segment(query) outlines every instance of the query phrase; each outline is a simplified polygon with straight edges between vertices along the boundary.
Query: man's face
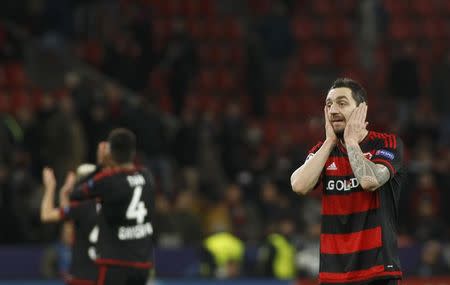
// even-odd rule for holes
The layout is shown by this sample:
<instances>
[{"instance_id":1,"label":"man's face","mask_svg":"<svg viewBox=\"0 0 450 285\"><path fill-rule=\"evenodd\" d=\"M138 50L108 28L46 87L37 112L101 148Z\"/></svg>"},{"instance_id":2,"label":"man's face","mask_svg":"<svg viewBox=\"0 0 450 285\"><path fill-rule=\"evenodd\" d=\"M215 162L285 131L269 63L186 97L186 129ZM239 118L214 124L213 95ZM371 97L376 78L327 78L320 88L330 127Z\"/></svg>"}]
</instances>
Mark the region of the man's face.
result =
<instances>
[{"instance_id":1,"label":"man's face","mask_svg":"<svg viewBox=\"0 0 450 285\"><path fill-rule=\"evenodd\" d=\"M339 88L331 89L328 94L325 103L327 107L327 112L328 118L330 122L337 137L342 138L348 120L350 116L353 111L357 106L356 102L353 98L351 93L351 89L343 87Z\"/></svg>"}]
</instances>

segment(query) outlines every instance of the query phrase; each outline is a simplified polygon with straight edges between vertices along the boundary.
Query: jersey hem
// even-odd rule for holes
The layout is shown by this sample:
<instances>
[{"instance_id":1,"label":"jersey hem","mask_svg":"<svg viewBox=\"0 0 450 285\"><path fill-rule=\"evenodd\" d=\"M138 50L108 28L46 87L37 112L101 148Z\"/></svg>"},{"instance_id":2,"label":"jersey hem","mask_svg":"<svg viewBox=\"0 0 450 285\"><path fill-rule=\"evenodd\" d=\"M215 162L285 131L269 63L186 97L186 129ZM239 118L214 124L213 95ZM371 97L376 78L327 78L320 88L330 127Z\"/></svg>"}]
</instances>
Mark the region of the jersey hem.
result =
<instances>
[{"instance_id":1,"label":"jersey hem","mask_svg":"<svg viewBox=\"0 0 450 285\"><path fill-rule=\"evenodd\" d=\"M144 269L149 269L153 267L153 263L149 262L139 262L124 260L116 259L114 259L98 258L95 263L101 265L113 266L126 267L130 267Z\"/></svg>"}]
</instances>

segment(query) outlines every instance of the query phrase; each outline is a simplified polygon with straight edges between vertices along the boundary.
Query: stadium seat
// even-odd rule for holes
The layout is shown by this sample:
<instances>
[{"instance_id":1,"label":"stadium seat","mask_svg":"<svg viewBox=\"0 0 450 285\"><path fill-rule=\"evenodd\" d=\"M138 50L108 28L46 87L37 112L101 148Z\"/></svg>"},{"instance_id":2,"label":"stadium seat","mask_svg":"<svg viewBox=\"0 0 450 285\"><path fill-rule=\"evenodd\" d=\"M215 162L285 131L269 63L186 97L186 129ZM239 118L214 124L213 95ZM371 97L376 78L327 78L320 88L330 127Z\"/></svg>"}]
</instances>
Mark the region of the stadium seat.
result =
<instances>
[{"instance_id":1,"label":"stadium seat","mask_svg":"<svg viewBox=\"0 0 450 285\"><path fill-rule=\"evenodd\" d=\"M411 40L415 39L416 34L414 26L414 22L409 18L408 18L402 17L404 18L393 18L390 24L390 35L391 39L398 41L402 41Z\"/></svg>"},{"instance_id":2,"label":"stadium seat","mask_svg":"<svg viewBox=\"0 0 450 285\"><path fill-rule=\"evenodd\" d=\"M230 91L237 87L237 81L236 76L233 71L228 69L223 68L219 70L218 70L216 74L215 75L215 81L219 90L226 91Z\"/></svg>"},{"instance_id":3,"label":"stadium seat","mask_svg":"<svg viewBox=\"0 0 450 285\"><path fill-rule=\"evenodd\" d=\"M242 28L241 23L235 19L226 19L224 23L224 34L225 40L231 42L235 42L242 41L242 40L244 36L244 32Z\"/></svg>"},{"instance_id":4,"label":"stadium seat","mask_svg":"<svg viewBox=\"0 0 450 285\"><path fill-rule=\"evenodd\" d=\"M151 90L160 92L167 89L167 74L164 72L160 70L153 70L149 75L149 83Z\"/></svg>"},{"instance_id":5,"label":"stadium seat","mask_svg":"<svg viewBox=\"0 0 450 285\"><path fill-rule=\"evenodd\" d=\"M103 61L104 53L104 51L102 46L99 42L92 40L88 40L90 41L85 42L82 48L83 52L82 50L83 55L82 56L85 61L90 64L97 67L100 67Z\"/></svg>"},{"instance_id":6,"label":"stadium seat","mask_svg":"<svg viewBox=\"0 0 450 285\"><path fill-rule=\"evenodd\" d=\"M353 46L355 45L343 45L336 47L334 50L335 62L338 67L351 66L353 66L357 64L359 60L359 54L358 50Z\"/></svg>"},{"instance_id":7,"label":"stadium seat","mask_svg":"<svg viewBox=\"0 0 450 285\"><path fill-rule=\"evenodd\" d=\"M203 20L197 19L187 19L186 24L186 28L189 33L194 40L203 40L205 37L205 24Z\"/></svg>"},{"instance_id":8,"label":"stadium seat","mask_svg":"<svg viewBox=\"0 0 450 285\"><path fill-rule=\"evenodd\" d=\"M323 17L327 17L335 13L335 8L336 8L333 0L321 0L319 1L311 1L313 15L314 14L317 16Z\"/></svg>"},{"instance_id":9,"label":"stadium seat","mask_svg":"<svg viewBox=\"0 0 450 285\"><path fill-rule=\"evenodd\" d=\"M413 13L420 17L432 17L436 15L437 13L437 1L435 0L429 0L425 1L421 0L412 0L411 3L411 9Z\"/></svg>"},{"instance_id":10,"label":"stadium seat","mask_svg":"<svg viewBox=\"0 0 450 285\"><path fill-rule=\"evenodd\" d=\"M200 71L196 79L196 84L195 88L208 92L214 89L215 85L214 78L214 70L205 68L201 70Z\"/></svg>"},{"instance_id":11,"label":"stadium seat","mask_svg":"<svg viewBox=\"0 0 450 285\"><path fill-rule=\"evenodd\" d=\"M7 86L11 88L24 87L27 83L27 77L25 72L21 63L11 63L7 65L6 66L5 74L6 76L6 80Z\"/></svg>"},{"instance_id":12,"label":"stadium seat","mask_svg":"<svg viewBox=\"0 0 450 285\"><path fill-rule=\"evenodd\" d=\"M4 67L0 65L0 88L4 88L7 84L7 79L6 72Z\"/></svg>"},{"instance_id":13,"label":"stadium seat","mask_svg":"<svg viewBox=\"0 0 450 285\"><path fill-rule=\"evenodd\" d=\"M270 10L271 2L270 0L247 0L247 5L248 3L249 11L254 14L252 15L261 16L266 15L269 11Z\"/></svg>"},{"instance_id":14,"label":"stadium seat","mask_svg":"<svg viewBox=\"0 0 450 285\"><path fill-rule=\"evenodd\" d=\"M201 15L200 2L199 0L191 0L187 1L182 1L181 4L181 14L186 17L189 18L196 18Z\"/></svg>"},{"instance_id":15,"label":"stadium seat","mask_svg":"<svg viewBox=\"0 0 450 285\"><path fill-rule=\"evenodd\" d=\"M315 21L311 18L307 17L297 17L292 20L291 24L292 30L294 37L296 40L301 42L308 41L315 39L317 35L317 25Z\"/></svg>"},{"instance_id":16,"label":"stadium seat","mask_svg":"<svg viewBox=\"0 0 450 285\"><path fill-rule=\"evenodd\" d=\"M313 43L305 46L300 50L300 63L309 67L318 67L329 66L330 62L330 50L326 47L322 45Z\"/></svg>"},{"instance_id":17,"label":"stadium seat","mask_svg":"<svg viewBox=\"0 0 450 285\"><path fill-rule=\"evenodd\" d=\"M209 18L215 17L216 15L216 11L215 7L214 2L213 0L200 0L200 10L201 16Z\"/></svg>"},{"instance_id":18,"label":"stadium seat","mask_svg":"<svg viewBox=\"0 0 450 285\"><path fill-rule=\"evenodd\" d=\"M387 11L391 16L391 19L395 19L397 17L408 15L410 12L408 3L404 0L384 0L384 6Z\"/></svg>"},{"instance_id":19,"label":"stadium seat","mask_svg":"<svg viewBox=\"0 0 450 285\"><path fill-rule=\"evenodd\" d=\"M351 39L352 35L352 26L351 22L347 18L339 17L327 18L323 23L322 30L322 34L325 39L332 40L347 40Z\"/></svg>"},{"instance_id":20,"label":"stadium seat","mask_svg":"<svg viewBox=\"0 0 450 285\"><path fill-rule=\"evenodd\" d=\"M425 18L420 21L420 22L418 26L418 32L421 38L425 40L429 40L433 41L434 40L445 39L447 34L448 34L448 26L446 26L446 21L441 18Z\"/></svg>"}]
</instances>

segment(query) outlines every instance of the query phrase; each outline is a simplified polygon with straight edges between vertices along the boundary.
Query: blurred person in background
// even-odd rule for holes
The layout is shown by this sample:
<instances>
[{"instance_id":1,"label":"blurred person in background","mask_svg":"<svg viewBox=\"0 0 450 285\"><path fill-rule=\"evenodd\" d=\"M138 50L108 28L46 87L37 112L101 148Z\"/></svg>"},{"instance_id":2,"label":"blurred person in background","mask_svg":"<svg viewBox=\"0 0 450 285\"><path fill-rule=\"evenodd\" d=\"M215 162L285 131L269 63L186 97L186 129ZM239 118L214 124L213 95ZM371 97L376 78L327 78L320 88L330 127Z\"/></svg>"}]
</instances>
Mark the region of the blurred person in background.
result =
<instances>
[{"instance_id":1,"label":"blurred person in background","mask_svg":"<svg viewBox=\"0 0 450 285\"><path fill-rule=\"evenodd\" d=\"M399 196L403 172L403 144L397 136L368 130L366 118L367 112L366 93L362 86L355 81L347 78L339 78L333 82L325 100L324 113L326 138L311 149L304 164L291 175L292 190L299 194L305 194L322 184L322 227L320 253L320 265L319 281L323 284L335 284L357 282L368 284L397 284L398 279L402 278L396 240Z\"/></svg>"},{"instance_id":2,"label":"blurred person in background","mask_svg":"<svg viewBox=\"0 0 450 285\"><path fill-rule=\"evenodd\" d=\"M415 274L418 276L428 278L434 276L441 276L448 273L450 269L444 260L443 251L442 253L443 248L442 244L438 241L434 240L429 240L424 243L422 249L420 262L416 270Z\"/></svg>"},{"instance_id":3,"label":"blurred person in background","mask_svg":"<svg viewBox=\"0 0 450 285\"><path fill-rule=\"evenodd\" d=\"M288 214L274 219L274 221L270 222L268 226L268 232L262 246L258 250L257 256L259 269L261 276L268 278L274 278L284 280L293 280L296 276L296 269L295 258L296 250L293 244L292 239L296 229L295 222Z\"/></svg>"},{"instance_id":4,"label":"blurred person in background","mask_svg":"<svg viewBox=\"0 0 450 285\"><path fill-rule=\"evenodd\" d=\"M431 87L431 97L434 110L439 118L440 124L439 128L440 132L440 144L444 145L448 147L450 146L450 77L450 50L448 50L443 57L434 68L432 75L430 87Z\"/></svg>"},{"instance_id":5,"label":"blurred person in background","mask_svg":"<svg viewBox=\"0 0 450 285\"><path fill-rule=\"evenodd\" d=\"M239 277L241 274L241 266L244 259L245 245L241 240L231 233L224 231L219 231L208 236L203 240L203 244L200 250L200 265L199 272L202 277L225 279L230 279Z\"/></svg>"},{"instance_id":6,"label":"blurred person in background","mask_svg":"<svg viewBox=\"0 0 450 285\"><path fill-rule=\"evenodd\" d=\"M59 193L59 208L54 205L56 187L57 183L52 168L44 168L42 173L44 188L44 194L41 205L41 222L46 223L58 222L65 221L62 230L62 245L69 248L70 256L70 265L67 272L63 272L63 278L66 284L75 285L84 285L95 284L97 277L97 267L94 263L96 256L95 245L98 236L97 215L97 202L91 201L80 203L69 203L69 194L72 190L76 181L80 182L88 177L92 176L96 169L96 165L83 164L78 167L76 176L71 172L67 175L66 180Z\"/></svg>"},{"instance_id":7,"label":"blurred person in background","mask_svg":"<svg viewBox=\"0 0 450 285\"><path fill-rule=\"evenodd\" d=\"M416 57L416 46L412 43L404 43L391 60L389 78L388 77L389 90L393 98L397 100L398 114L397 120L401 127L405 127L405 125L410 119L412 114L415 109L418 98L421 92L421 86L419 80L419 69Z\"/></svg>"},{"instance_id":8,"label":"blurred person in background","mask_svg":"<svg viewBox=\"0 0 450 285\"><path fill-rule=\"evenodd\" d=\"M180 116L184 106L186 93L190 82L196 73L198 62L197 54L195 50L195 46L192 40L186 30L183 21L179 19L175 19L172 25L172 33L164 50L160 65L169 71L168 87L174 108L174 113L176 116Z\"/></svg>"},{"instance_id":9,"label":"blurred person in background","mask_svg":"<svg viewBox=\"0 0 450 285\"><path fill-rule=\"evenodd\" d=\"M96 263L100 266L96 285L111 284L123 285L127 284L145 285L149 276L149 269L153 267L153 227L151 218L153 214L154 194L154 179L146 169L135 166L134 162L136 151L136 137L129 129L119 128L111 131L106 142L100 144L99 156L101 161L107 161L106 167L92 178L79 186L70 194L70 199L74 201L93 200L100 199L101 209L98 214L98 221L99 231Z\"/></svg>"}]
</instances>

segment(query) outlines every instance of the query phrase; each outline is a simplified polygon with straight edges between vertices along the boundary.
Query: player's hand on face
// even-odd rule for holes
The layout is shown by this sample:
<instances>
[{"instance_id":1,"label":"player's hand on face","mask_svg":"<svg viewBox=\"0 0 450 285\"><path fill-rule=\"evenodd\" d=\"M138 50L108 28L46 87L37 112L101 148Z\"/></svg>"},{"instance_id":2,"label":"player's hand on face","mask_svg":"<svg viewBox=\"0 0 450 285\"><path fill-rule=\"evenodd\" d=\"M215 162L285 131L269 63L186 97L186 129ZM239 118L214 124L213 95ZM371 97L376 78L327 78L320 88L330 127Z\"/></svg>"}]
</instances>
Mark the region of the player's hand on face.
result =
<instances>
[{"instance_id":1,"label":"player's hand on face","mask_svg":"<svg viewBox=\"0 0 450 285\"><path fill-rule=\"evenodd\" d=\"M344 131L344 138L345 142L354 142L358 143L363 140L366 133L366 128L368 123L366 122L367 110L367 104L364 102L354 109L354 110L350 116Z\"/></svg>"},{"instance_id":2,"label":"player's hand on face","mask_svg":"<svg viewBox=\"0 0 450 285\"><path fill-rule=\"evenodd\" d=\"M43 170L42 174L44 187L45 187L45 191L49 190L53 190L54 191L56 187L56 179L52 168L46 167Z\"/></svg>"},{"instance_id":3,"label":"player's hand on face","mask_svg":"<svg viewBox=\"0 0 450 285\"><path fill-rule=\"evenodd\" d=\"M334 143L337 143L337 137L331 124L328 115L328 108L326 105L324 108L325 130L326 134L326 140L328 140Z\"/></svg>"}]
</instances>

